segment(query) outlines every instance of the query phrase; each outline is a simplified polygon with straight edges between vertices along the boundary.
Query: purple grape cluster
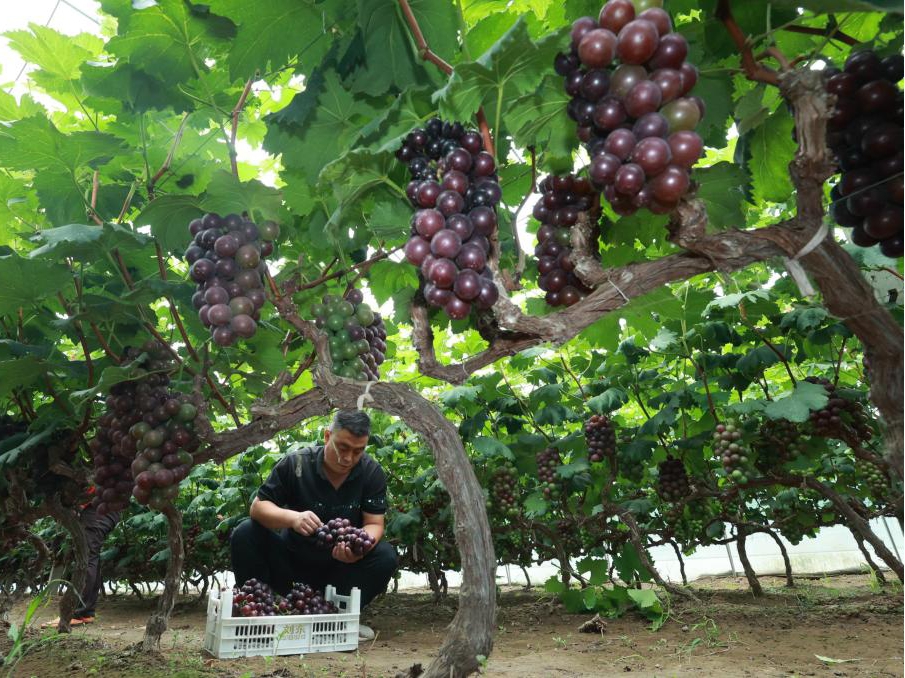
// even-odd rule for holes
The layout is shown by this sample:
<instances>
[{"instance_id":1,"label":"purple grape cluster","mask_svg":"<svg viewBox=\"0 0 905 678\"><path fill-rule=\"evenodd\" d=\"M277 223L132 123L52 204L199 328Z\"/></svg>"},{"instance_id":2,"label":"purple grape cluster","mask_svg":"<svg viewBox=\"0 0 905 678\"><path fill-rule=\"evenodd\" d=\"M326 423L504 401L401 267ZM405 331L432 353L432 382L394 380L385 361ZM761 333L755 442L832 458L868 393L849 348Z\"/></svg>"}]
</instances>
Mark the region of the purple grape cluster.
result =
<instances>
[{"instance_id":1,"label":"purple grape cluster","mask_svg":"<svg viewBox=\"0 0 905 678\"><path fill-rule=\"evenodd\" d=\"M166 372L173 368L168 350L156 340L149 340L139 350L131 348L125 351L125 359L133 361L146 354L142 365L148 373L139 379L113 385L106 400L106 412L97 420L95 436L87 443L93 456L94 480L98 489L92 502L99 514L122 510L128 506L130 496L158 510L178 495L179 484L188 474L193 464L192 452L201 444L193 431L197 410L183 395L168 389L169 377Z\"/></svg>"},{"instance_id":2,"label":"purple grape cluster","mask_svg":"<svg viewBox=\"0 0 905 678\"><path fill-rule=\"evenodd\" d=\"M841 179L831 190L831 213L836 224L851 229L850 238L853 243L864 248L878 244L884 256L901 257L905 248L903 237L903 95L897 85L903 78L903 57L899 53L882 59L872 51L858 51L849 56L841 70L831 67L825 70L827 92L836 96L836 103L827 125L827 144L836 155L841 171Z\"/></svg>"},{"instance_id":3,"label":"purple grape cluster","mask_svg":"<svg viewBox=\"0 0 905 678\"><path fill-rule=\"evenodd\" d=\"M536 454L536 458L538 469L538 477L541 482L542 491L546 499L558 499L561 494L561 486L557 479L556 470L562 463L560 453L558 449L554 447L549 447Z\"/></svg>"},{"instance_id":4,"label":"purple grape cluster","mask_svg":"<svg viewBox=\"0 0 905 678\"><path fill-rule=\"evenodd\" d=\"M362 555L368 552L374 545L372 537L363 529L352 525L350 520L346 519L335 518L330 520L317 529L314 535L318 546L331 549L338 544L346 544L355 555Z\"/></svg>"},{"instance_id":5,"label":"purple grape cluster","mask_svg":"<svg viewBox=\"0 0 905 678\"><path fill-rule=\"evenodd\" d=\"M566 175L545 177L539 184L541 197L534 206L533 215L541 224L537 233L538 243L534 252L538 259L538 286L546 292L545 301L551 306L571 306L591 291L574 273L574 264L571 258L571 228L576 222L580 212L587 212L598 198L587 178Z\"/></svg>"},{"instance_id":6,"label":"purple grape cluster","mask_svg":"<svg viewBox=\"0 0 905 678\"><path fill-rule=\"evenodd\" d=\"M694 130L706 110L702 99L689 95L698 79L697 67L686 61L689 46L682 35L673 31L669 14L653 3L645 3L643 11L629 0L610 0L602 8L597 19L583 16L572 24L571 51L557 55L554 62L555 71L564 77L564 88L571 97L567 113L576 121L578 138L586 144L591 157L588 176L619 215L630 215L642 207L658 214L670 213L690 186L689 171L702 154L703 140Z\"/></svg>"},{"instance_id":7,"label":"purple grape cluster","mask_svg":"<svg viewBox=\"0 0 905 678\"><path fill-rule=\"evenodd\" d=\"M681 460L670 457L658 465L659 476L657 483L657 493L664 501L673 502L678 501L690 494L691 487L685 466Z\"/></svg>"},{"instance_id":8,"label":"purple grape cluster","mask_svg":"<svg viewBox=\"0 0 905 678\"><path fill-rule=\"evenodd\" d=\"M260 311L267 298L262 284L266 266L263 260L273 252L273 242L279 235L279 227L274 221L265 221L259 225L237 214L229 214L223 217L215 213L210 213L191 221L188 228L193 240L183 256L190 266L189 275L199 285L192 299L201 321L210 330L213 341L220 346L230 346L240 338L250 338L255 334L260 316Z\"/></svg>"},{"instance_id":9,"label":"purple grape cluster","mask_svg":"<svg viewBox=\"0 0 905 678\"><path fill-rule=\"evenodd\" d=\"M408 165L412 178L406 189L407 196L417 210L412 217L410 237L404 249L406 260L419 267L423 282L423 295L429 305L440 308L452 319L462 319L468 316L472 308L489 309L496 301L499 294L487 262L491 247L489 239L497 227L496 207L502 196L493 156L485 151L482 137L477 131L467 130L459 123L448 123L432 117L424 129L414 129L406 138L396 157Z\"/></svg>"},{"instance_id":10,"label":"purple grape cluster","mask_svg":"<svg viewBox=\"0 0 905 678\"><path fill-rule=\"evenodd\" d=\"M519 475L515 466L511 462L506 462L495 470L491 477L491 486L490 491L493 503L497 506L502 513L511 517L516 517L519 513L517 495L518 479Z\"/></svg>"},{"instance_id":11,"label":"purple grape cluster","mask_svg":"<svg viewBox=\"0 0 905 678\"><path fill-rule=\"evenodd\" d=\"M256 617L282 615L308 615L337 613L338 609L332 602L326 601L321 593L304 583L294 583L285 597L275 595L269 585L252 577L242 585L233 589L232 602L232 616L237 617Z\"/></svg>"},{"instance_id":12,"label":"purple grape cluster","mask_svg":"<svg viewBox=\"0 0 905 678\"><path fill-rule=\"evenodd\" d=\"M858 442L864 443L870 440L873 436L869 418L862 404L856 400L844 397L838 392L836 386L826 378L812 377L807 377L805 381L822 385L826 392L828 400L826 405L819 410L812 411L809 416L809 420L815 434L822 437L846 439L851 433Z\"/></svg>"},{"instance_id":13,"label":"purple grape cluster","mask_svg":"<svg viewBox=\"0 0 905 678\"><path fill-rule=\"evenodd\" d=\"M379 366L385 361L386 343L386 329L382 318L364 302L361 290L353 288L348 290L342 298L330 294L323 296L321 304L315 304L312 310L316 325L327 333L329 349L333 363L333 372L339 376L361 380L379 380Z\"/></svg>"},{"instance_id":14,"label":"purple grape cluster","mask_svg":"<svg viewBox=\"0 0 905 678\"><path fill-rule=\"evenodd\" d=\"M616 449L616 438L614 428L610 419L604 415L593 414L585 424L584 430L588 448L588 454L589 462L599 462L605 459L615 459Z\"/></svg>"}]
</instances>

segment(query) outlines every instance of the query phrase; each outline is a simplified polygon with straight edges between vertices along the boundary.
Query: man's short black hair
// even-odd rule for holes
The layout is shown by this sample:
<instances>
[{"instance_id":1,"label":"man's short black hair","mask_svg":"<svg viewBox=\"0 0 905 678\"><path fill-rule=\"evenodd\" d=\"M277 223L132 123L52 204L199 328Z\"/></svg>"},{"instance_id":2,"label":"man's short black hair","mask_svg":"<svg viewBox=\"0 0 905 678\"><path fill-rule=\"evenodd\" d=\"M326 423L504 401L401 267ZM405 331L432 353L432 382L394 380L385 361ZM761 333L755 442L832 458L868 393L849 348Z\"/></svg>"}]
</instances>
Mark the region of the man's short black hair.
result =
<instances>
[{"instance_id":1,"label":"man's short black hair","mask_svg":"<svg viewBox=\"0 0 905 678\"><path fill-rule=\"evenodd\" d=\"M341 429L347 430L348 432L357 437L366 436L370 434L370 418L368 414L361 410L337 410L329 427L330 432L335 432Z\"/></svg>"}]
</instances>

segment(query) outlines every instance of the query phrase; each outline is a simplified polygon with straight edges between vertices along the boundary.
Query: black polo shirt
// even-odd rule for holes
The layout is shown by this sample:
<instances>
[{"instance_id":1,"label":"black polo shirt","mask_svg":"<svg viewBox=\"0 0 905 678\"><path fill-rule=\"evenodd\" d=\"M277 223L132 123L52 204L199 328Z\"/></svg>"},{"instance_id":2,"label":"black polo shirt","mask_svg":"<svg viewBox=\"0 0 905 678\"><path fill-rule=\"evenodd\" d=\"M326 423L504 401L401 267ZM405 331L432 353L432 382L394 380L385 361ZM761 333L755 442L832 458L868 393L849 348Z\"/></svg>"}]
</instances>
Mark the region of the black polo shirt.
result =
<instances>
[{"instance_id":1,"label":"black polo shirt","mask_svg":"<svg viewBox=\"0 0 905 678\"><path fill-rule=\"evenodd\" d=\"M311 510L325 523L332 518L348 518L354 526L362 527L362 513L384 514L387 508L386 489L386 476L380 464L365 452L338 489L334 488L324 472L324 445L318 445L287 454L273 468L267 481L258 489L258 499L271 501L282 508L299 511ZM305 550L312 545L313 539L300 534L289 528L283 528L282 533L292 547Z\"/></svg>"}]
</instances>

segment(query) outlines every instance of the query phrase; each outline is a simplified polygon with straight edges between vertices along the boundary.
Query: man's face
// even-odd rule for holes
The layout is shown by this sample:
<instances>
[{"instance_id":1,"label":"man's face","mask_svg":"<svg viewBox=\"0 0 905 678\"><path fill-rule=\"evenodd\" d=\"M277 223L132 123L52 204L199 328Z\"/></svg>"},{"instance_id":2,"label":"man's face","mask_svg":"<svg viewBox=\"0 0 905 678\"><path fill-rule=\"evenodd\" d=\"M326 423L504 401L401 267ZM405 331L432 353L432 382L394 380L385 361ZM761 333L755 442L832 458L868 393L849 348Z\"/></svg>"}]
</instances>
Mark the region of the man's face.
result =
<instances>
[{"instance_id":1,"label":"man's face","mask_svg":"<svg viewBox=\"0 0 905 678\"><path fill-rule=\"evenodd\" d=\"M359 461L365 450L368 440L368 435L356 436L344 429L339 429L335 431L325 430L325 443L324 462L326 467L332 472L338 474L348 474Z\"/></svg>"}]
</instances>

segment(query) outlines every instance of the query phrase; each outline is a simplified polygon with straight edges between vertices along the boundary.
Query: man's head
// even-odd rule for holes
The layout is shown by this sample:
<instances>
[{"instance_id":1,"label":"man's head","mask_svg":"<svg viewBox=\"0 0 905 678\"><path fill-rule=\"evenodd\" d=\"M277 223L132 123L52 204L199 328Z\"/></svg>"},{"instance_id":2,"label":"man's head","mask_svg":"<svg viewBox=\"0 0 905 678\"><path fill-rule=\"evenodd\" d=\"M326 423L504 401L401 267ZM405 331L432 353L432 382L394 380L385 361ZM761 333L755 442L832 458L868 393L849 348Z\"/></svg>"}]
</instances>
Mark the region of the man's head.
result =
<instances>
[{"instance_id":1,"label":"man's head","mask_svg":"<svg viewBox=\"0 0 905 678\"><path fill-rule=\"evenodd\" d=\"M335 474L347 474L357 464L365 450L370 432L370 418L365 412L358 410L338 410L324 436L325 443L324 462L326 467Z\"/></svg>"}]
</instances>

